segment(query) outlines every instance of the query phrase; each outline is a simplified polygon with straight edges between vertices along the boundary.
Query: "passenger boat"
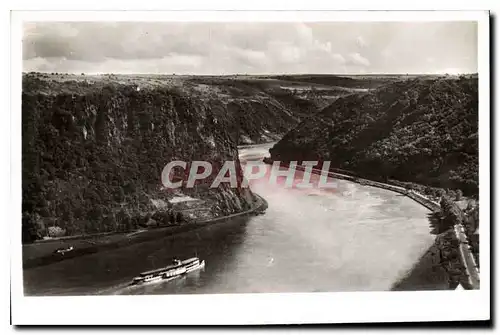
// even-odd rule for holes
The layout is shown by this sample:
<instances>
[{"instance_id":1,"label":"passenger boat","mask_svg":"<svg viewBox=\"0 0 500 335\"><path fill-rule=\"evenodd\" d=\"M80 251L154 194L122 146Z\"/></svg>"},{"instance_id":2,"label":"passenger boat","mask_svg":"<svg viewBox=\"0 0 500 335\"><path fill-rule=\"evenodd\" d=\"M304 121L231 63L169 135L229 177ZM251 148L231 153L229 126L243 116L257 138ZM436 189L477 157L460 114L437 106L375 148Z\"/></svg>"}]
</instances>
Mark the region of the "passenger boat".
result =
<instances>
[{"instance_id":1,"label":"passenger boat","mask_svg":"<svg viewBox=\"0 0 500 335\"><path fill-rule=\"evenodd\" d=\"M181 276L185 274L196 270L202 268L205 264L204 260L200 261L198 257L194 257L183 261L176 259L173 260L173 264L166 267L161 268L141 273L139 276L134 278L131 285L145 284L146 283L161 281L167 281Z\"/></svg>"},{"instance_id":2,"label":"passenger boat","mask_svg":"<svg viewBox=\"0 0 500 335\"><path fill-rule=\"evenodd\" d=\"M195 257L188 259L181 262L186 268L186 273L188 273L204 267L205 263L205 261L204 260L200 261L198 257Z\"/></svg>"}]
</instances>

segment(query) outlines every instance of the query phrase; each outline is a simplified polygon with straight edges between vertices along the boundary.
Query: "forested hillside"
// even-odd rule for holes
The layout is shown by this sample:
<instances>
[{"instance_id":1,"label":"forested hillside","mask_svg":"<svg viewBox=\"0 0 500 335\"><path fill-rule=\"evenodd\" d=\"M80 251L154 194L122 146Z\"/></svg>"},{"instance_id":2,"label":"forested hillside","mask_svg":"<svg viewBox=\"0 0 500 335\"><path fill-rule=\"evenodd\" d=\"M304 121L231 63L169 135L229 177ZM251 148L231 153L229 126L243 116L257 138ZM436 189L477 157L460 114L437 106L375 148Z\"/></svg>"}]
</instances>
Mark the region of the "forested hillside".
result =
<instances>
[{"instance_id":1,"label":"forested hillside","mask_svg":"<svg viewBox=\"0 0 500 335\"><path fill-rule=\"evenodd\" d=\"M173 196L161 190L161 170L171 160L207 160L222 166L222 161L238 161L237 145L276 141L300 122L340 96L350 94L349 90L322 86L317 91L315 85L245 76L241 77L139 75L89 75L30 73L23 75L22 113L23 195L23 239L27 241L50 234L69 235L134 229L154 218L163 222L179 221L179 213L158 214L157 204ZM200 187L183 191L204 200L215 216L246 210L252 201L252 193L228 189L226 184L215 191Z\"/></svg>"},{"instance_id":2,"label":"forested hillside","mask_svg":"<svg viewBox=\"0 0 500 335\"><path fill-rule=\"evenodd\" d=\"M227 160L238 161L236 134L229 130L234 128L224 106L190 97L166 87L138 87L134 84L107 83L91 85L86 82L64 81L51 81L28 75L23 78L22 119L23 241L29 241L47 235L51 229L65 235L114 231L127 231L145 223L160 211L157 204L170 200L175 192L162 189L161 172L166 164L174 160L192 161L203 160L221 164ZM183 189L184 194L211 201L213 215L222 215L248 209L254 198L249 190L230 189L226 184L216 189ZM166 221L179 219L166 212Z\"/></svg>"},{"instance_id":3,"label":"forested hillside","mask_svg":"<svg viewBox=\"0 0 500 335\"><path fill-rule=\"evenodd\" d=\"M413 182L440 188L461 189L465 195L478 195L478 83L477 76L458 77L421 77L388 84L368 93L363 93L342 97L309 119L302 122L271 149L272 159L285 161L298 160L332 160L331 166L353 171L358 174L380 180L393 179Z\"/></svg>"}]
</instances>

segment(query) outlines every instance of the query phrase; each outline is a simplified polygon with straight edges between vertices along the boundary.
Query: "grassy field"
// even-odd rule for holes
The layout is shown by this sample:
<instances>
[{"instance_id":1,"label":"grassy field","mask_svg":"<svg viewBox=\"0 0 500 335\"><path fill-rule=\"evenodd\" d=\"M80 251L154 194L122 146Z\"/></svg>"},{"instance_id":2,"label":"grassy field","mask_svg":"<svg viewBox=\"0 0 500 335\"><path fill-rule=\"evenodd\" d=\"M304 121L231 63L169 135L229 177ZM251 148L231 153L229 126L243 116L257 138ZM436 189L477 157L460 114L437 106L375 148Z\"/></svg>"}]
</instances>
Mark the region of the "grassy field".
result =
<instances>
[{"instance_id":1,"label":"grassy field","mask_svg":"<svg viewBox=\"0 0 500 335\"><path fill-rule=\"evenodd\" d=\"M31 72L23 74L27 77L39 79L44 82L45 89L48 94L54 88L59 94L60 90L77 93L86 88L98 89L110 84L127 85L134 85L139 88L174 88L186 93L191 93L197 96L207 97L216 95L223 99L248 98L259 98L280 90L295 90L298 95L314 90L319 95L326 93L342 94L357 92L361 90L373 89L390 83L415 77L411 75L383 75L361 76L313 75L238 75L216 76L168 75L138 74L75 74L39 73ZM60 87L60 83L65 83L66 88ZM81 90L76 90L79 85ZM82 83L87 85L82 87Z\"/></svg>"}]
</instances>

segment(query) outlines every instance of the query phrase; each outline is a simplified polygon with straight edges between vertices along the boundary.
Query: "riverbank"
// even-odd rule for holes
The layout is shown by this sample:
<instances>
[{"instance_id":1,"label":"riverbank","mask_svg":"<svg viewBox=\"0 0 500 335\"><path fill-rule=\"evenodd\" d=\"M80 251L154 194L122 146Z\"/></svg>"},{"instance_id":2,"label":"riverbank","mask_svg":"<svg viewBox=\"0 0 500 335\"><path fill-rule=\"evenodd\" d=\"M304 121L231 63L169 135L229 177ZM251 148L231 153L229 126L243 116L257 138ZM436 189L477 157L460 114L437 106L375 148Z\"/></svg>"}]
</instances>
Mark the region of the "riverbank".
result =
<instances>
[{"instance_id":1,"label":"riverbank","mask_svg":"<svg viewBox=\"0 0 500 335\"><path fill-rule=\"evenodd\" d=\"M253 207L249 210L221 217L205 220L195 221L185 224L165 227L151 228L137 231L122 233L106 233L89 236L74 236L65 238L50 240L44 240L37 242L23 245L23 268L26 269L47 265L73 258L128 246L139 243L187 232L205 227L212 224L221 223L231 219L260 213L266 210L268 205L265 199L255 194L256 198L256 202ZM64 254L53 254L55 249L69 247L68 240L75 249Z\"/></svg>"},{"instance_id":2,"label":"riverbank","mask_svg":"<svg viewBox=\"0 0 500 335\"><path fill-rule=\"evenodd\" d=\"M434 242L428 249L418 260L411 269L396 282L391 286L391 291L402 291L425 290L446 290L450 289L450 276L442 265L438 246Z\"/></svg>"},{"instance_id":3,"label":"riverbank","mask_svg":"<svg viewBox=\"0 0 500 335\"><path fill-rule=\"evenodd\" d=\"M460 259L460 269L453 267L452 271L458 271L462 272L461 278L465 278L461 285L467 289L479 289L480 278L479 273L479 269L470 250L470 244L465 233L462 223L455 223L453 227L453 238L456 243ZM387 190L406 196L422 205L433 212L441 211L441 205L423 195L411 190L398 186L367 179L352 175L329 171L328 177L345 180L367 186L375 187ZM427 261L432 257L423 257L424 263L426 263L425 268L434 268L435 261ZM273 160L267 156L262 161L267 164L273 164ZM312 173L320 175L323 170L316 169L312 169ZM301 171L305 170L304 166L297 165L296 169ZM288 167L289 165L282 162L279 166ZM437 240L434 245L439 249Z\"/></svg>"}]
</instances>

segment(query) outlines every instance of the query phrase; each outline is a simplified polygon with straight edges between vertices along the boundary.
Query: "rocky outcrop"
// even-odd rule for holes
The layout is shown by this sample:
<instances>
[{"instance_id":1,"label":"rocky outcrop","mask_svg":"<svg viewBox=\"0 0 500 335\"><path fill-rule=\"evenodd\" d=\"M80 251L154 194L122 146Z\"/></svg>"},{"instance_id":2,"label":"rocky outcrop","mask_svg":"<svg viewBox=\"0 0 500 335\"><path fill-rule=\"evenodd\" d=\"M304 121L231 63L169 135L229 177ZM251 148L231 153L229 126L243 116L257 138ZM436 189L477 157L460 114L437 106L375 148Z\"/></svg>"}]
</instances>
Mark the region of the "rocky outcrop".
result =
<instances>
[{"instance_id":1,"label":"rocky outcrop","mask_svg":"<svg viewBox=\"0 0 500 335\"><path fill-rule=\"evenodd\" d=\"M455 78L451 77L427 77L399 81L380 87L373 91L341 97L327 107L303 121L295 128L286 134L270 151L272 159L281 161L306 160L331 161L331 166L352 171L361 176L384 181L391 179L408 181L440 188L461 189L465 195L478 195L478 85L477 76Z\"/></svg>"},{"instance_id":2,"label":"rocky outcrop","mask_svg":"<svg viewBox=\"0 0 500 335\"><path fill-rule=\"evenodd\" d=\"M22 106L23 130L22 138L23 198L23 240L28 241L47 234L49 227L59 227L68 235L132 229L147 223L158 210L159 199L168 202L178 191L162 189L161 172L165 165L172 160L194 161L203 160L221 164L228 160L238 162L237 135L233 119L227 117L227 107L214 101L206 101L167 87L138 85L134 82L130 83L51 80L28 75L23 78ZM249 189L235 189L223 184L217 189L195 188L182 190L182 194L205 200L210 204L214 216L225 215L248 209L255 199Z\"/></svg>"}]
</instances>

